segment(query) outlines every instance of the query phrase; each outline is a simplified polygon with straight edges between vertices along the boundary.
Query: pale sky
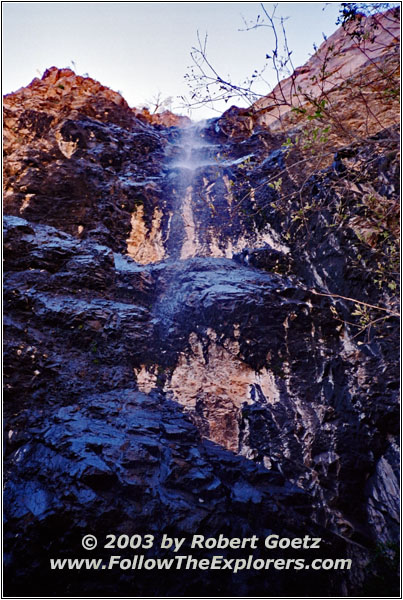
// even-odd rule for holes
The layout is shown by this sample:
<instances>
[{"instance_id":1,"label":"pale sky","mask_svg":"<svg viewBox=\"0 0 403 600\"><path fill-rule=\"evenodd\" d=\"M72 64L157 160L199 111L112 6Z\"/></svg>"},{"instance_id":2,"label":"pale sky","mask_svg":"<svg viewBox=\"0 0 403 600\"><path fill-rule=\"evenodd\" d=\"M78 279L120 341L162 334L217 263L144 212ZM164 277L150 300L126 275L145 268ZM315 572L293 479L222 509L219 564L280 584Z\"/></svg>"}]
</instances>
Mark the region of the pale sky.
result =
<instances>
[{"instance_id":1,"label":"pale sky","mask_svg":"<svg viewBox=\"0 0 403 600\"><path fill-rule=\"evenodd\" d=\"M254 21L261 10L259 2L3 2L3 93L8 93L29 84L34 77L42 76L45 69L51 66L74 68L79 75L87 74L107 86L121 93L130 106L141 107L160 93L163 98L172 97L172 107L176 113L187 114L177 96L190 94L183 77L192 63L190 56L191 47L197 45L197 30L203 36L208 33L208 53L212 62L223 77L229 75L236 84L265 63L265 55L273 49L272 32L266 28L249 31L238 31L244 27L243 17L249 22ZM278 2L277 15L287 17L286 27L289 47L293 52L294 67L304 64L313 52L313 44L321 45L324 33L327 37L335 31L340 2ZM195 120L218 115L205 107L191 114ZM265 6L270 13L275 3L266 2ZM275 83L274 75L267 71L266 78ZM218 110L224 111L230 105L221 105Z\"/></svg>"}]
</instances>

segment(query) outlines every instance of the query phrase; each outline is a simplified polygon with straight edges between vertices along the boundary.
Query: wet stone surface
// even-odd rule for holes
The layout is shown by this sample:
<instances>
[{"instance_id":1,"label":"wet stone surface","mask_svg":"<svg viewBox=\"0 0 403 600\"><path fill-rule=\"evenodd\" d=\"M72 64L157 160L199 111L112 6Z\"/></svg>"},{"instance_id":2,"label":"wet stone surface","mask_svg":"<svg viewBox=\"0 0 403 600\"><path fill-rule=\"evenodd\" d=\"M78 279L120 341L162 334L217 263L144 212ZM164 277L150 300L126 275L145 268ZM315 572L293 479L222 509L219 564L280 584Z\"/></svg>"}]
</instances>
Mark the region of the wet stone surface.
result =
<instances>
[{"instance_id":1,"label":"wet stone surface","mask_svg":"<svg viewBox=\"0 0 403 600\"><path fill-rule=\"evenodd\" d=\"M280 193L263 182L283 168L282 137L263 130L237 137L224 132L223 120L181 129L140 120L118 96L93 82L98 94L93 102L61 94L63 109L58 114L46 104L56 76L69 80L70 73L50 71L25 99L24 113L9 97L6 114L6 175L4 253L4 379L6 563L9 594L68 595L90 594L159 595L155 573L99 572L48 572L49 557L89 556L80 548L83 534L153 534L262 537L274 532L288 537L321 536L325 556L352 558L351 572L277 572L269 578L265 571L164 573L167 595L298 595L303 586L319 595L358 595L383 577L388 590L394 590L394 566L385 554L380 564L376 548L393 548L397 541L398 334L394 317L381 322L376 332L358 331L351 304L339 295L394 308L393 286L380 286L361 265L377 256L375 247L360 245L360 235L367 226L357 200L360 186L393 202L398 189L396 158L392 146L384 153L384 142L392 131L371 140L378 153L376 161L364 144L337 153L334 164L311 177L309 192L319 208L305 214L309 236L293 217L299 205L293 198L284 210ZM348 218L342 227L333 227L340 202L337 185L341 170L350 187L343 197ZM14 128L26 135L21 146Z\"/></svg>"}]
</instances>

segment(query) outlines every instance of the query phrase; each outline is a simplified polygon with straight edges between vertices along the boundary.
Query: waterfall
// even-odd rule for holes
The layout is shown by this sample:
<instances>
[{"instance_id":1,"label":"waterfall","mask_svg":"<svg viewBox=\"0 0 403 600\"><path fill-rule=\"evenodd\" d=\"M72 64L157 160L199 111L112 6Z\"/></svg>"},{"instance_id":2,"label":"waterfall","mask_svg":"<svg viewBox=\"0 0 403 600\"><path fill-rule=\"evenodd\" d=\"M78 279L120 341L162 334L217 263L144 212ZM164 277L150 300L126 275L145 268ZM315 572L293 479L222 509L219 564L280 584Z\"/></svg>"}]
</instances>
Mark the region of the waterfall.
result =
<instances>
[{"instance_id":1,"label":"waterfall","mask_svg":"<svg viewBox=\"0 0 403 600\"><path fill-rule=\"evenodd\" d=\"M247 165L254 155L250 153L236 158L227 156L224 147L209 140L207 122L199 122L181 130L180 135L170 147L168 154L169 167L168 179L170 184L167 191L171 199L171 215L166 245L168 256L182 260L194 257L233 258L234 254L242 252L247 247L262 247L267 246L288 254L289 249L281 242L269 224L259 231L253 224L244 222L242 214L233 195L234 181L239 175L240 169L247 177ZM254 191L251 187L250 198L254 203Z\"/></svg>"},{"instance_id":2,"label":"waterfall","mask_svg":"<svg viewBox=\"0 0 403 600\"><path fill-rule=\"evenodd\" d=\"M211 141L207 122L200 122L181 129L173 130L165 152L164 174L157 184L153 178L141 184L148 208L143 204L136 206L131 221L131 232L127 242L128 254L139 264L148 264L170 258L176 260L184 260L195 257L232 258L246 249L268 247L287 254L289 250L268 222L263 228L258 228L257 224L245 219L236 194L242 177L249 178L249 162L256 159L250 152L242 156L231 156L225 146ZM250 203L252 212L258 209L253 188L249 186L247 195L243 194L243 199Z\"/></svg>"},{"instance_id":3,"label":"waterfall","mask_svg":"<svg viewBox=\"0 0 403 600\"><path fill-rule=\"evenodd\" d=\"M199 122L182 130L179 141L175 149L177 151L170 165L170 173L173 184L172 192L174 199L170 230L171 246L171 254L181 259L185 259L197 256L210 256L211 252L203 231L203 222L195 217L195 207L199 205L198 210L205 200L200 182L200 178L204 171L215 167L217 178L219 174L219 161L218 154L219 146L208 141L204 134L205 122Z\"/></svg>"}]
</instances>

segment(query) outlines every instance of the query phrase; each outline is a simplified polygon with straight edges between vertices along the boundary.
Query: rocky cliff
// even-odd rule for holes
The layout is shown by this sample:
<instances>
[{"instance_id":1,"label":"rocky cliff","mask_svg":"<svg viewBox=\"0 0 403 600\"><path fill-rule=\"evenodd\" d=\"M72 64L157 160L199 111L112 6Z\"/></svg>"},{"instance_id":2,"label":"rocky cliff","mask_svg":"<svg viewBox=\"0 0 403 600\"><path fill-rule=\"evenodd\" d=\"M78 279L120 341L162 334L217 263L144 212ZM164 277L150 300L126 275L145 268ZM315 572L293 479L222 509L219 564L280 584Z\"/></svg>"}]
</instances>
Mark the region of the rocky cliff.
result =
<instances>
[{"instance_id":1,"label":"rocky cliff","mask_svg":"<svg viewBox=\"0 0 403 600\"><path fill-rule=\"evenodd\" d=\"M399 9L393 8L384 13L379 13L369 17L358 13L324 41L306 64L296 69L289 78L279 82L271 94L255 103L254 107L257 112L257 122L269 126L280 127L292 120L291 112L311 105L315 106L315 101L324 100L332 112L337 111L342 121L354 126L356 135L369 135L379 128L381 119L383 127L397 122L398 106L400 21L398 13ZM363 118L363 98L364 94L367 104L368 118ZM394 91L396 102L392 102Z\"/></svg>"},{"instance_id":2,"label":"rocky cliff","mask_svg":"<svg viewBox=\"0 0 403 600\"><path fill-rule=\"evenodd\" d=\"M395 593L395 552L398 539L398 317L396 300L398 248L398 132L392 125L333 152L331 164L315 170L314 160L282 133L259 123L239 136L231 128L239 112L202 124L159 119L129 108L120 95L67 69L50 68L41 79L4 98L5 136L5 386L6 560L8 593L12 595L161 595L161 582L153 571L78 571L49 571L49 557L89 557L80 547L83 534L154 534L257 537L321 537L321 558L351 558L351 570L335 571L244 570L163 572L165 595L305 595L309 596ZM273 558L298 558L303 555L282 549ZM267 548L258 547L255 557L268 558ZM229 557L244 555L227 549L219 553ZM308 549L303 558L319 556Z\"/></svg>"},{"instance_id":3,"label":"rocky cliff","mask_svg":"<svg viewBox=\"0 0 403 600\"><path fill-rule=\"evenodd\" d=\"M273 64L277 70L278 83L268 95L263 97L246 109L232 108L223 115L223 126L233 134L244 135L259 127L276 131L288 132L297 126L310 139L314 130L324 144L341 147L355 141L365 139L383 129L399 123L400 67L400 7L394 7L385 12L367 16L351 9L352 14L336 32L325 40L305 64L297 68L286 79L281 76L284 69L292 67L291 55L280 56L281 48L277 49Z\"/></svg>"}]
</instances>

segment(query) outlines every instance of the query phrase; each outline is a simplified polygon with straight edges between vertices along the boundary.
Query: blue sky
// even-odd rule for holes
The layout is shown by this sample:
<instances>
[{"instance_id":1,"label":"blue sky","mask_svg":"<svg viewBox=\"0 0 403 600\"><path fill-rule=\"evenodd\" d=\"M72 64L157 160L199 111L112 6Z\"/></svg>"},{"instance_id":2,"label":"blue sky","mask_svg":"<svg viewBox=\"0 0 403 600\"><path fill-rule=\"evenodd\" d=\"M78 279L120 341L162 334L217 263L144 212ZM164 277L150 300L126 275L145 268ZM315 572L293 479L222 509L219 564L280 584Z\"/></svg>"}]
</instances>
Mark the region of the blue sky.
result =
<instances>
[{"instance_id":1,"label":"blue sky","mask_svg":"<svg viewBox=\"0 0 403 600\"><path fill-rule=\"evenodd\" d=\"M197 30L203 36L207 31L209 38L208 50L210 58L222 76L231 75L233 82L240 82L264 63L266 53L272 49L273 41L269 30L264 28L246 32L238 31L244 27L243 18L252 22L261 11L259 2L3 2L3 92L8 93L26 85L50 66L71 67L73 61L79 74L85 73L122 94L131 106L141 107L160 93L163 98L172 97L172 108L177 112L187 114L177 97L189 93L183 77L191 63L190 50L197 42ZM288 17L286 24L287 35L295 66L303 64L313 52L313 43L319 45L323 40L322 32L328 36L335 30L340 2L278 2L277 16ZM199 119L215 116L208 108L193 112L192 118ZM274 3L266 2L265 7L271 12ZM267 72L266 78L274 83L274 76ZM226 106L221 104L217 109L225 110Z\"/></svg>"}]
</instances>

